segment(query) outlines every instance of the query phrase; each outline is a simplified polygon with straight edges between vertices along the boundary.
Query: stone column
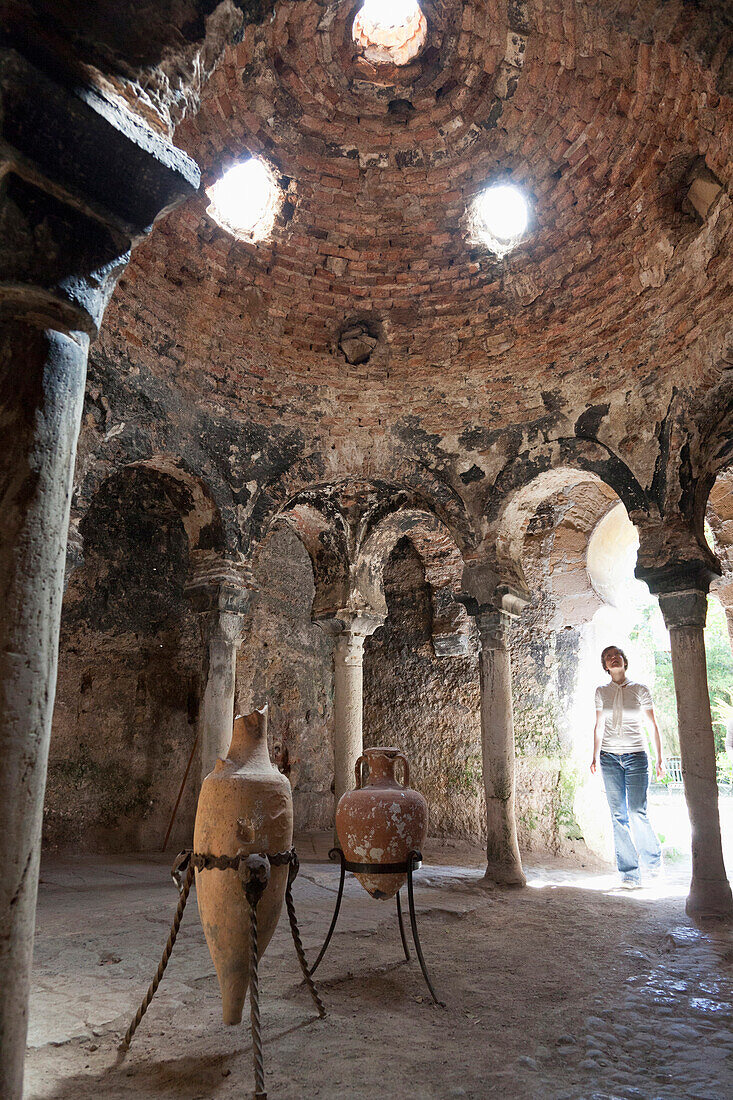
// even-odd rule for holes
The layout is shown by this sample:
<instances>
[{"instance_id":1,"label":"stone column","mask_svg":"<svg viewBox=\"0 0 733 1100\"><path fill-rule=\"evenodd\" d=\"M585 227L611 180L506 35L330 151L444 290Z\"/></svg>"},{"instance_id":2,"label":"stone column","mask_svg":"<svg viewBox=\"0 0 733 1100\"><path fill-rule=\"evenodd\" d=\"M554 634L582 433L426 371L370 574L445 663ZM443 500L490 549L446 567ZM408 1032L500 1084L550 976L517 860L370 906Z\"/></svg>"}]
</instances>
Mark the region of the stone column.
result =
<instances>
[{"instance_id":1,"label":"stone column","mask_svg":"<svg viewBox=\"0 0 733 1100\"><path fill-rule=\"evenodd\" d=\"M708 687L704 633L707 609L706 585L702 588L659 592L658 597L665 623L670 633L672 663L675 686L684 789L690 818L692 841L692 880L685 911L692 917L733 917L733 902L724 864L721 841L715 752Z\"/></svg>"},{"instance_id":2,"label":"stone column","mask_svg":"<svg viewBox=\"0 0 733 1100\"><path fill-rule=\"evenodd\" d=\"M343 793L355 787L355 764L363 749L362 723L363 711L363 653L365 639L384 623L385 616L369 612L340 612L335 617L320 621L320 625L335 635L334 656L334 793L336 806Z\"/></svg>"},{"instance_id":3,"label":"stone column","mask_svg":"<svg viewBox=\"0 0 733 1100\"><path fill-rule=\"evenodd\" d=\"M195 192L199 173L191 161L118 109L81 90L72 91L55 84L12 49L0 48L0 512L0 793L0 1093L4 1100L21 1100L43 803L55 686L64 564L74 462L84 391L88 348L133 241L148 229L158 212Z\"/></svg>"},{"instance_id":4,"label":"stone column","mask_svg":"<svg viewBox=\"0 0 733 1100\"><path fill-rule=\"evenodd\" d=\"M202 627L208 659L205 683L199 714L200 767L201 781L212 771L217 759L226 757L231 739L234 715L237 655L243 634L243 615L232 612L215 612L203 617Z\"/></svg>"},{"instance_id":5,"label":"stone column","mask_svg":"<svg viewBox=\"0 0 733 1100\"><path fill-rule=\"evenodd\" d=\"M252 579L246 563L226 559L214 552L194 550L191 555L190 575L185 589L194 609L201 613L201 634L206 653L204 684L198 716L200 775L201 781L212 771L217 759L226 757L231 739L234 715L237 654L242 641L245 615L250 605L252 593Z\"/></svg>"},{"instance_id":6,"label":"stone column","mask_svg":"<svg viewBox=\"0 0 733 1100\"><path fill-rule=\"evenodd\" d=\"M513 720L511 672L508 633L512 617L506 610L482 611L475 616L480 640L480 674L482 751L487 823L487 866L485 877L495 883L508 886L524 886L526 881L522 868L517 837L515 810L515 750Z\"/></svg>"}]
</instances>

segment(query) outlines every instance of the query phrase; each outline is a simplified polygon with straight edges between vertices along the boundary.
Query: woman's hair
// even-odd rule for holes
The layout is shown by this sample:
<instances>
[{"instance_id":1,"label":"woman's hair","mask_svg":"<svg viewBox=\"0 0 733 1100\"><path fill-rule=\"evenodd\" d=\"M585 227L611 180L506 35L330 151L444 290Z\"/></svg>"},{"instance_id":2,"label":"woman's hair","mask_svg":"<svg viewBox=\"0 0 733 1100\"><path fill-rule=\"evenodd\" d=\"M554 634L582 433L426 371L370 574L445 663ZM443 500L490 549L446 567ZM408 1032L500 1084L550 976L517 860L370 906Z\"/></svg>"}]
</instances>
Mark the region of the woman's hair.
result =
<instances>
[{"instance_id":1,"label":"woman's hair","mask_svg":"<svg viewBox=\"0 0 733 1100\"><path fill-rule=\"evenodd\" d=\"M609 645L602 650L601 657L601 661L603 670L608 672L605 661L605 655L609 650L616 649L622 655L625 669L628 669L628 659L624 651L620 649L620 647L613 645Z\"/></svg>"}]
</instances>

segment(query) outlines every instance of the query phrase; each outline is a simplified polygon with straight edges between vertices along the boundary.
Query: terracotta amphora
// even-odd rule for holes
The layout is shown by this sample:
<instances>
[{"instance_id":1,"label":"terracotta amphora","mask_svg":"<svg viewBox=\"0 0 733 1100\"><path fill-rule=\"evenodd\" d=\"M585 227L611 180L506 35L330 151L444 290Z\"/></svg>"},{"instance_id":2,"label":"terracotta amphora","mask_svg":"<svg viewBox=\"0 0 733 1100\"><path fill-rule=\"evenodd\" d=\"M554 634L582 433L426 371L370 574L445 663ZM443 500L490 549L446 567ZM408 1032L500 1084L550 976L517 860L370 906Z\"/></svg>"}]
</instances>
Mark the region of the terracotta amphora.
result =
<instances>
[{"instance_id":1,"label":"terracotta amphora","mask_svg":"<svg viewBox=\"0 0 733 1100\"><path fill-rule=\"evenodd\" d=\"M217 759L214 769L204 780L199 797L194 832L194 849L196 853L234 856L238 853L276 853L291 849L293 832L292 796L289 780L270 763L267 742L267 711L266 707L248 715L235 717L232 738L227 759ZM217 973L222 997L224 1023L240 1023L249 979L249 946L250 912L239 874L234 870L205 869L196 873L198 907L207 943ZM257 907L259 955L264 953L278 922L286 890L288 866L272 867L269 883Z\"/></svg>"},{"instance_id":2,"label":"terracotta amphora","mask_svg":"<svg viewBox=\"0 0 733 1100\"><path fill-rule=\"evenodd\" d=\"M410 850L421 850L427 834L428 816L427 802L421 794L409 788L409 763L397 748L375 747L366 750L356 763L356 790L346 792L339 801L336 811L336 832L347 861L357 863L405 863ZM406 880L406 873L368 875L359 872L356 876L371 896L377 899L392 899ZM400 760L404 768L404 786L395 779L396 762ZM370 768L367 784L362 784L362 768L365 761Z\"/></svg>"}]
</instances>

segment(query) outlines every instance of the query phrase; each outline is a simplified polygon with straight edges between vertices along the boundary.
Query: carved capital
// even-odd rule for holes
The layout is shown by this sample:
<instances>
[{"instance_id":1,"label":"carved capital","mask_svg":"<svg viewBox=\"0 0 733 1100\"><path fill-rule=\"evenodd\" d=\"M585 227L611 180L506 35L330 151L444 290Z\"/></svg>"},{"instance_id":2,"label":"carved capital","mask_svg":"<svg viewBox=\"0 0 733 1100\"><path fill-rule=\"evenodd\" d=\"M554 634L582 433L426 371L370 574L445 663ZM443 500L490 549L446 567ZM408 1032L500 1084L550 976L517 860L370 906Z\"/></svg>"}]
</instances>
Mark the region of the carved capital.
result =
<instances>
[{"instance_id":1,"label":"carved capital","mask_svg":"<svg viewBox=\"0 0 733 1100\"><path fill-rule=\"evenodd\" d=\"M509 632L513 619L517 616L502 610L479 612L475 617L482 651L490 650L507 651Z\"/></svg>"},{"instance_id":2,"label":"carved capital","mask_svg":"<svg viewBox=\"0 0 733 1100\"><path fill-rule=\"evenodd\" d=\"M702 630L705 626L707 611L707 598L706 591L699 588L693 588L685 590L659 593L659 603L667 629L671 631L675 629L686 627L696 627Z\"/></svg>"},{"instance_id":3,"label":"carved capital","mask_svg":"<svg viewBox=\"0 0 733 1100\"><path fill-rule=\"evenodd\" d=\"M319 626L335 638L334 657L337 662L349 665L361 665L363 658L364 640L385 623L386 616L367 609L357 610L342 609L334 614L316 620Z\"/></svg>"},{"instance_id":4,"label":"carved capital","mask_svg":"<svg viewBox=\"0 0 733 1100\"><path fill-rule=\"evenodd\" d=\"M237 612L216 610L202 613L199 622L202 640L205 645L216 644L239 647L243 639L245 615Z\"/></svg>"},{"instance_id":5,"label":"carved capital","mask_svg":"<svg viewBox=\"0 0 733 1100\"><path fill-rule=\"evenodd\" d=\"M464 567L462 591L456 595L456 600L465 606L468 614L474 617L484 612L496 610L502 610L517 616L531 600L531 593L496 573L490 565L472 562Z\"/></svg>"},{"instance_id":6,"label":"carved capital","mask_svg":"<svg viewBox=\"0 0 733 1100\"><path fill-rule=\"evenodd\" d=\"M365 635L348 632L343 632L337 636L334 648L334 658L337 663L347 665L358 666L362 664L365 639Z\"/></svg>"},{"instance_id":7,"label":"carved capital","mask_svg":"<svg viewBox=\"0 0 733 1100\"><path fill-rule=\"evenodd\" d=\"M638 530L640 542L635 573L638 578L647 584L654 595L697 588L707 593L711 582L722 571L715 555L691 526L679 518L670 517L650 519L646 514L634 512L629 515Z\"/></svg>"},{"instance_id":8,"label":"carved capital","mask_svg":"<svg viewBox=\"0 0 733 1100\"><path fill-rule=\"evenodd\" d=\"M191 552L189 574L185 587L185 591L194 609L202 613L219 612L231 612L242 615L249 609L253 591L253 583L248 563L226 559L215 552L196 550Z\"/></svg>"}]
</instances>

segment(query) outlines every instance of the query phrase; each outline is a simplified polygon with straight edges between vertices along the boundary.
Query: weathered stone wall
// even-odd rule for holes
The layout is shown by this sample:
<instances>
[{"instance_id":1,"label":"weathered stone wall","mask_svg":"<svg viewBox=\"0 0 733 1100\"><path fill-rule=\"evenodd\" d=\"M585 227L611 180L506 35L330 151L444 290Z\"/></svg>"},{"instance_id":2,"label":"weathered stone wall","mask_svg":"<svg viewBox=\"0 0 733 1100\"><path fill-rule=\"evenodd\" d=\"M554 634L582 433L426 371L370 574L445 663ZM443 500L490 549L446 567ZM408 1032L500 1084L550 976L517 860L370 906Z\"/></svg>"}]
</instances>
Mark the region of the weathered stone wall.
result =
<instances>
[{"instance_id":1,"label":"weathered stone wall","mask_svg":"<svg viewBox=\"0 0 733 1100\"><path fill-rule=\"evenodd\" d=\"M384 627L366 642L364 668L364 744L395 744L405 751L412 767L412 785L426 795L430 806L430 834L483 840L485 833L481 756L480 701L477 654L474 646L469 657L436 658L431 644L430 595L419 558L406 539L397 545L384 573L389 615ZM570 744L562 715L568 712L574 684L574 631L565 631L557 640L548 628L555 609L550 599L540 599L524 612L512 632L512 661L517 757L517 822L522 851L566 851L579 832L573 816L574 775Z\"/></svg>"},{"instance_id":2,"label":"weathered stone wall","mask_svg":"<svg viewBox=\"0 0 733 1100\"><path fill-rule=\"evenodd\" d=\"M161 845L195 737L195 725L200 689L201 647L195 616L188 610L182 590L188 564L188 543L164 479L150 470L127 470L110 480L97 497L82 526L85 558L69 579L63 610L59 671L45 808L44 840L47 846L121 851L157 848ZM190 842L195 804L195 785L189 782L170 842L172 847Z\"/></svg>"},{"instance_id":3,"label":"weathered stone wall","mask_svg":"<svg viewBox=\"0 0 733 1100\"><path fill-rule=\"evenodd\" d=\"M431 835L477 839L485 834L481 761L478 661L475 651L465 657L436 657L432 646L430 592L419 557L406 539L398 543L385 569L385 591L389 614L385 625L366 641L364 663L364 745L395 745L405 752L411 766L411 785L425 795L430 807L429 831Z\"/></svg>"},{"instance_id":4,"label":"weathered stone wall","mask_svg":"<svg viewBox=\"0 0 733 1100\"><path fill-rule=\"evenodd\" d=\"M321 628L310 621L314 590L312 566L301 541L289 528L272 532L260 553L254 573L257 594L246 628L237 664L237 710L246 712L268 702L270 754L289 778L293 787L295 830L328 829L333 823L333 746L332 742L333 708L332 640Z\"/></svg>"},{"instance_id":5,"label":"weathered stone wall","mask_svg":"<svg viewBox=\"0 0 733 1100\"><path fill-rule=\"evenodd\" d=\"M577 671L576 631L568 630L556 635L549 630L549 622L554 614L554 607L548 597L539 597L535 604L525 610L512 630L512 662L515 738L517 757L517 823L520 848L524 851L546 850L557 852L565 850L580 834L573 810L576 780L567 720Z\"/></svg>"}]
</instances>

